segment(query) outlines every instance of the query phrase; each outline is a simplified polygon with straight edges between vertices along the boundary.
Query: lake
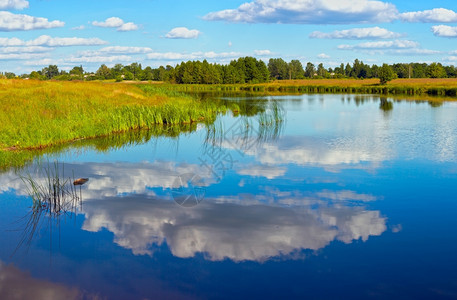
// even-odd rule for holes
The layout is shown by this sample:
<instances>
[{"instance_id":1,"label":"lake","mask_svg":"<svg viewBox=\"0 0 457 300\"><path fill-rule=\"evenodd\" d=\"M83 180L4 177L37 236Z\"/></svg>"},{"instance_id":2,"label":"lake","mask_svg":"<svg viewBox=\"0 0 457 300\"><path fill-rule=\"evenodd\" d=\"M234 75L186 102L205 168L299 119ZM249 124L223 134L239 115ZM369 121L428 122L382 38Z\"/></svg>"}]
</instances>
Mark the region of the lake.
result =
<instances>
[{"instance_id":1,"label":"lake","mask_svg":"<svg viewBox=\"0 0 457 300\"><path fill-rule=\"evenodd\" d=\"M0 179L0 298L51 299L264 299L268 298L333 299L456 299L457 293L457 102L404 101L367 95L326 95L246 96L208 95L239 104L246 109L243 115L222 114L212 125L199 124L176 135L152 136L140 131L94 141L92 146L70 147L61 152L46 155L24 169L3 171ZM61 210L45 205L33 206L27 176L46 188L52 170L60 170L57 177L88 178L88 182L62 197L71 200L71 205Z\"/></svg>"}]
</instances>

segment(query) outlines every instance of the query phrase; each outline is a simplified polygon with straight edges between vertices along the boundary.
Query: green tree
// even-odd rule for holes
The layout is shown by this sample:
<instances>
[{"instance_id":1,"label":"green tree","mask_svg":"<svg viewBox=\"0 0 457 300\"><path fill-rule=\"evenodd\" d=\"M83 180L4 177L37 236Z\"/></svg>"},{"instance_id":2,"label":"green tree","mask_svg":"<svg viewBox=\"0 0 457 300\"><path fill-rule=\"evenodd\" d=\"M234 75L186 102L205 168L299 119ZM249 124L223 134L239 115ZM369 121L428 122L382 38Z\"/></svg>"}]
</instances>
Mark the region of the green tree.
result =
<instances>
[{"instance_id":1,"label":"green tree","mask_svg":"<svg viewBox=\"0 0 457 300\"><path fill-rule=\"evenodd\" d=\"M303 79L305 71L304 71L302 63L298 60L291 60L291 61L289 64L289 78L292 79Z\"/></svg>"},{"instance_id":2,"label":"green tree","mask_svg":"<svg viewBox=\"0 0 457 300\"><path fill-rule=\"evenodd\" d=\"M96 76L100 79L110 79L112 77L111 70L104 64L102 64L96 72Z\"/></svg>"},{"instance_id":3,"label":"green tree","mask_svg":"<svg viewBox=\"0 0 457 300\"><path fill-rule=\"evenodd\" d=\"M76 66L71 69L69 73L71 75L82 76L84 74L84 70L81 64L80 66Z\"/></svg>"},{"instance_id":4,"label":"green tree","mask_svg":"<svg viewBox=\"0 0 457 300\"><path fill-rule=\"evenodd\" d=\"M396 75L394 71L389 65L384 63L378 70L378 78L380 79L380 83L381 85L385 85L387 82L392 80L396 78Z\"/></svg>"},{"instance_id":5,"label":"green tree","mask_svg":"<svg viewBox=\"0 0 457 300\"><path fill-rule=\"evenodd\" d=\"M328 73L324 66L323 67L323 63L320 63L318 66L317 71L317 75L324 78L325 77L327 77Z\"/></svg>"},{"instance_id":6,"label":"green tree","mask_svg":"<svg viewBox=\"0 0 457 300\"><path fill-rule=\"evenodd\" d=\"M315 72L316 72L314 64L313 64L310 62L308 62L305 69L305 77L310 78L314 77Z\"/></svg>"},{"instance_id":7,"label":"green tree","mask_svg":"<svg viewBox=\"0 0 457 300\"><path fill-rule=\"evenodd\" d=\"M290 74L289 69L289 65L281 58L271 58L269 61L268 65L268 69L272 78L280 80L285 79L289 79Z\"/></svg>"},{"instance_id":8,"label":"green tree","mask_svg":"<svg viewBox=\"0 0 457 300\"><path fill-rule=\"evenodd\" d=\"M427 68L426 73L428 77L433 78L443 78L447 75L445 70L443 66L439 63L431 63Z\"/></svg>"},{"instance_id":9,"label":"green tree","mask_svg":"<svg viewBox=\"0 0 457 300\"><path fill-rule=\"evenodd\" d=\"M59 70L57 66L58 65L50 65L47 67L43 68L42 73L47 79L52 79L54 77L59 75Z\"/></svg>"}]
</instances>

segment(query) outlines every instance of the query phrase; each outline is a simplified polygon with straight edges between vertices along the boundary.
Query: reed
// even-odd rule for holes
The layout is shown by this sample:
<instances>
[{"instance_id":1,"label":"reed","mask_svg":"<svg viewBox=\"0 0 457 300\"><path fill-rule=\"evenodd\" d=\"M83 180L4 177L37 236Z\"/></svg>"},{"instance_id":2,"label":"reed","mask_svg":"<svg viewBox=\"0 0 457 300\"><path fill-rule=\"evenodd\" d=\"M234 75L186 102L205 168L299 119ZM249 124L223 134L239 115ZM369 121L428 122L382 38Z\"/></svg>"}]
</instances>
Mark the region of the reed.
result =
<instances>
[{"instance_id":1,"label":"reed","mask_svg":"<svg viewBox=\"0 0 457 300\"><path fill-rule=\"evenodd\" d=\"M64 165L56 161L50 165L49 161L46 166L38 164L34 172L19 173L18 176L23 182L32 201L32 205L30 211L22 220L24 220L24 227L18 244L14 252L15 253L24 245L29 246L33 239L44 224L51 227L55 225L59 226L62 218L72 218L76 213L82 203L81 186L78 194L74 178L65 177L65 170ZM50 234L53 234L51 229Z\"/></svg>"}]
</instances>

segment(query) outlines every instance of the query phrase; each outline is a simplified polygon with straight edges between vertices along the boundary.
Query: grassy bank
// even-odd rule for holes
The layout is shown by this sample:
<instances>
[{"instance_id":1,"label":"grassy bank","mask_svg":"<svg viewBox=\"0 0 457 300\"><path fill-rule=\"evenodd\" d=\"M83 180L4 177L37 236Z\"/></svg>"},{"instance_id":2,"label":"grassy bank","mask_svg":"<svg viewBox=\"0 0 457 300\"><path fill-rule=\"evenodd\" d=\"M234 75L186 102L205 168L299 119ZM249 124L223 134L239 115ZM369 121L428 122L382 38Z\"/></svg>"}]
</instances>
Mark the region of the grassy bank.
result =
<instances>
[{"instance_id":1,"label":"grassy bank","mask_svg":"<svg viewBox=\"0 0 457 300\"><path fill-rule=\"evenodd\" d=\"M213 121L218 112L226 110L226 108L216 103L201 102L175 91L166 90L160 87L147 85L139 87L132 85L82 82L50 82L15 80L0 80L0 151L36 148L41 148L78 139L105 135L114 132L120 132L132 129L149 128L157 124L187 124L198 121Z\"/></svg>"},{"instance_id":2,"label":"grassy bank","mask_svg":"<svg viewBox=\"0 0 457 300\"><path fill-rule=\"evenodd\" d=\"M367 79L363 80L357 79L321 79L299 80L284 80L261 84L213 85L170 85L164 84L163 87L169 89L179 91L230 91L234 92L241 91L275 93L348 93L371 94L394 95L424 95L448 97L457 97L457 79L438 79L422 78L420 79L397 79L390 82L386 85L380 85L378 79Z\"/></svg>"}]
</instances>

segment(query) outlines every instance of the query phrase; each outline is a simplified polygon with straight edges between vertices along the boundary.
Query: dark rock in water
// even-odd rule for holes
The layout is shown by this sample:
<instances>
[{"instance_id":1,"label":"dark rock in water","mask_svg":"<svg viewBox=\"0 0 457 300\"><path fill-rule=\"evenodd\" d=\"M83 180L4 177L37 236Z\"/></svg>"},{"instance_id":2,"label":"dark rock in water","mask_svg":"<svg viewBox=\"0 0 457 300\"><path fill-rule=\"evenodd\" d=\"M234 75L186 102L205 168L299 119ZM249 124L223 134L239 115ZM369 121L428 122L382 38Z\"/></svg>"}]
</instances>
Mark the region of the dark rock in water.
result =
<instances>
[{"instance_id":1,"label":"dark rock in water","mask_svg":"<svg viewBox=\"0 0 457 300\"><path fill-rule=\"evenodd\" d=\"M73 184L76 186L77 185L82 185L86 183L89 179L87 178L79 178L75 180L74 180Z\"/></svg>"}]
</instances>

